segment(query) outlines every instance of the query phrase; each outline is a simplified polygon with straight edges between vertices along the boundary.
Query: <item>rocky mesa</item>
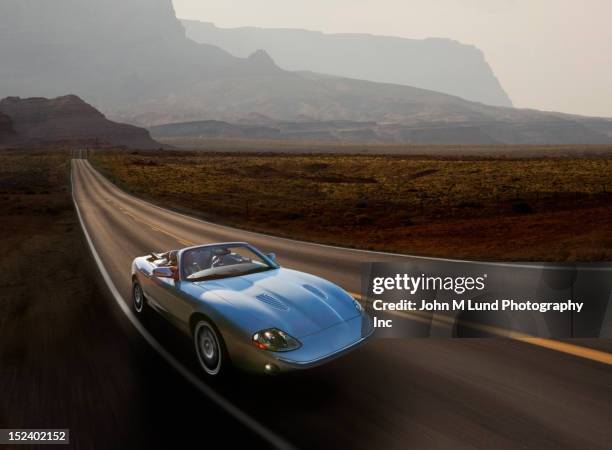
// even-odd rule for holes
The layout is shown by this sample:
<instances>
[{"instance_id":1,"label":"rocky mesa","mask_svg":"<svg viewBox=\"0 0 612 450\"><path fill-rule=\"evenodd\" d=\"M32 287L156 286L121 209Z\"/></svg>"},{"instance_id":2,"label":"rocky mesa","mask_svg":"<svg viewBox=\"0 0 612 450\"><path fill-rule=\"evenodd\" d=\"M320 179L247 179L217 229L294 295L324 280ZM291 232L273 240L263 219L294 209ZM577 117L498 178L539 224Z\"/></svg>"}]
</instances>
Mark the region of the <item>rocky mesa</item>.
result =
<instances>
[{"instance_id":1,"label":"rocky mesa","mask_svg":"<svg viewBox=\"0 0 612 450\"><path fill-rule=\"evenodd\" d=\"M81 142L85 143L117 145L126 147L147 149L161 147L158 143L151 138L147 130L134 126L110 121L101 113L93 107L74 95L68 95L51 99L39 97L30 98L8 97L0 101L0 144L20 146L41 145L59 142Z\"/></svg>"},{"instance_id":2,"label":"rocky mesa","mask_svg":"<svg viewBox=\"0 0 612 450\"><path fill-rule=\"evenodd\" d=\"M171 0L1 0L0 8L0 96L53 97L71 92L90 102L114 120L141 126L150 126L168 123L214 120L237 123L254 115L269 117L275 121L306 122L310 123L336 121L375 122L384 126L384 133L402 142L421 143L586 144L607 144L612 142L612 120L585 118L570 115L486 105L443 93L411 86L362 80L312 71L288 71L278 66L268 52L258 50L248 58L239 58L214 45L198 43L186 37L184 28L176 17ZM12 117L18 134L19 123Z\"/></svg>"},{"instance_id":3,"label":"rocky mesa","mask_svg":"<svg viewBox=\"0 0 612 450\"><path fill-rule=\"evenodd\" d=\"M304 70L378 82L411 86L451 94L465 99L490 105L511 107L512 103L480 49L454 40L441 38L413 39L365 34L333 34L300 29L247 27L231 28L220 28L211 23L189 20L181 20L189 37L197 42L215 45L238 57L246 57L263 48L282 69L297 71Z\"/></svg>"}]
</instances>

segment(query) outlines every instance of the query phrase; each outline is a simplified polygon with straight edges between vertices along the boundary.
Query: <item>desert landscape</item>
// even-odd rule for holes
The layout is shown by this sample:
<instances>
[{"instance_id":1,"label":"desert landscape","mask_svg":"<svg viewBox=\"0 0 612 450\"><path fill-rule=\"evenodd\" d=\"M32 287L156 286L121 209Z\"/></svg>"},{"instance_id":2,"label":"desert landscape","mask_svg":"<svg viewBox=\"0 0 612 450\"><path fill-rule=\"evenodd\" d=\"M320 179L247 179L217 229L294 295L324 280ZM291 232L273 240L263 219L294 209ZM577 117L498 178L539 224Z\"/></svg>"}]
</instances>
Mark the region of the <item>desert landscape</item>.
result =
<instances>
[{"instance_id":1,"label":"desert landscape","mask_svg":"<svg viewBox=\"0 0 612 450\"><path fill-rule=\"evenodd\" d=\"M156 448L319 448L323 449L472 448L604 449L612 442L612 321L612 103L611 64L610 3L438 1L289 2L162 0L0 0L0 264L0 447L10 430L68 429L71 448ZM373 309L368 282L378 274L377 262L398 276L468 279L476 269L490 282L454 311ZM472 300L491 308L502 299L521 299L534 301L579 303L586 308L562 312L501 311L493 318L471 309ZM455 302L456 289L389 290L389 296ZM246 240L281 267L258 267L255 260L225 251ZM189 258L194 245L227 243L202 250L209 258ZM515 317L530 326L514 333ZM239 370L246 354L252 373Z\"/></svg>"},{"instance_id":2,"label":"desert landscape","mask_svg":"<svg viewBox=\"0 0 612 450\"><path fill-rule=\"evenodd\" d=\"M121 187L135 194L171 208L191 213L215 222L277 235L336 245L419 255L489 260L593 261L612 257L612 194L609 174L612 170L612 157L554 157L494 158L490 156L439 156L435 156L259 153L211 153L176 151L150 152L94 151L90 159L100 171Z\"/></svg>"}]
</instances>

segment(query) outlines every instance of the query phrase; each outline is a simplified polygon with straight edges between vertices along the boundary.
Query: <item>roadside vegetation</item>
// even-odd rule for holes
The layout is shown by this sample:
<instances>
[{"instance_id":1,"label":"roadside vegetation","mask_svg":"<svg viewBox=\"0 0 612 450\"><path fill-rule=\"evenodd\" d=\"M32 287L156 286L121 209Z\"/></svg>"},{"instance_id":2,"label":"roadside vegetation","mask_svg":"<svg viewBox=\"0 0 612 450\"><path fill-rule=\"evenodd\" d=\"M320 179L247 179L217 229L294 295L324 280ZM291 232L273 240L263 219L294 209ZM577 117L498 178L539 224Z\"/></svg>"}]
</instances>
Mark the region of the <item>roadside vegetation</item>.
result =
<instances>
[{"instance_id":1,"label":"roadside vegetation","mask_svg":"<svg viewBox=\"0 0 612 450\"><path fill-rule=\"evenodd\" d=\"M185 151L145 152L97 151L91 160L106 175L123 188L141 197L224 224L295 238L351 247L444 257L496 260L603 260L612 258L612 157L587 158L583 157L499 159L479 156L462 157L323 154L206 153Z\"/></svg>"}]
</instances>

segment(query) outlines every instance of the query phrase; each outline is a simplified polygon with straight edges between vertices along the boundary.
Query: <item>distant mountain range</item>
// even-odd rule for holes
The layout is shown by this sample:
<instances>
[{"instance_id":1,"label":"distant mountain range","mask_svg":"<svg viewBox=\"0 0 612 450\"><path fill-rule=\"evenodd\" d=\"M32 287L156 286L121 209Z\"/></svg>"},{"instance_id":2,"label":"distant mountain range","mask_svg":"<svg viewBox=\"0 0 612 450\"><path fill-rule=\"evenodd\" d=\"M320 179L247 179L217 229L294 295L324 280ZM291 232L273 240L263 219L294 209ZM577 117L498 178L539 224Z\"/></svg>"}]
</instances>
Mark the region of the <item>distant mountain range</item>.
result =
<instances>
[{"instance_id":1,"label":"distant mountain range","mask_svg":"<svg viewBox=\"0 0 612 450\"><path fill-rule=\"evenodd\" d=\"M170 0L1 0L0 9L0 96L33 96L54 97L73 92L99 108L114 120L148 126L174 122L215 120L238 123L253 117L265 117L274 122L316 123L337 121L360 122L376 122L377 126L397 129L395 136L403 142L433 142L459 140L472 143L546 144L597 143L612 143L612 121L559 114L484 105L454 96L414 87L365 81L310 72L292 72L280 69L265 51L258 51L246 58L238 58L216 46L196 43L185 36L185 30L176 17Z\"/></svg>"},{"instance_id":2,"label":"distant mountain range","mask_svg":"<svg viewBox=\"0 0 612 450\"><path fill-rule=\"evenodd\" d=\"M143 149L159 148L160 144L152 139L147 130L130 125L116 123L108 120L100 112L77 97L70 95L52 99L40 98L31 98L23 99L16 97L10 97L0 100L0 146L9 147L28 146L67 142L105 145L115 145Z\"/></svg>"},{"instance_id":3,"label":"distant mountain range","mask_svg":"<svg viewBox=\"0 0 612 450\"><path fill-rule=\"evenodd\" d=\"M442 92L489 105L512 106L512 102L498 81L483 54L478 48L448 39L431 38L422 40L364 34L330 34L298 29L271 29L252 27L230 28L220 28L211 23L188 20L181 20L189 37L197 42L215 45L238 57L245 57L262 48L284 69L295 71L311 71L358 79L411 86Z\"/></svg>"},{"instance_id":4,"label":"distant mountain range","mask_svg":"<svg viewBox=\"0 0 612 450\"><path fill-rule=\"evenodd\" d=\"M301 141L352 142L384 143L445 144L502 144L516 138L517 125L509 125L502 123L481 126L462 124L453 125L435 122L406 125L393 123L362 122L345 120L329 121L278 121L260 116L258 119L244 119L237 123L214 120L194 121L164 124L148 127L154 138L247 139ZM552 134L556 130L557 142L572 143L591 143L606 142L603 126L600 142L591 137L599 132L589 125L563 120L558 120L545 125ZM524 124L522 131L526 137L521 144L547 143L527 137L541 133L542 124ZM608 129L611 123L603 121L607 124Z\"/></svg>"}]
</instances>

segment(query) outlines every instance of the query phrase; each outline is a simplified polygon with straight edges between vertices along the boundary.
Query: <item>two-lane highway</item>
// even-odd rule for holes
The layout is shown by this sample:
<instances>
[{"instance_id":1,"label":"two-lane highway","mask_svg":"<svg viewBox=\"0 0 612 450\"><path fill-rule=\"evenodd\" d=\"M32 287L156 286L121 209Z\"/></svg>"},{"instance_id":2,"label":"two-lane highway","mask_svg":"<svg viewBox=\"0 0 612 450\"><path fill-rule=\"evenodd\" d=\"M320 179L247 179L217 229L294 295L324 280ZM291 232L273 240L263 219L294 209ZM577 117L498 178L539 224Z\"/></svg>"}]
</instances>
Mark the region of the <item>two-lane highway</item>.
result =
<instances>
[{"instance_id":1,"label":"two-lane highway","mask_svg":"<svg viewBox=\"0 0 612 450\"><path fill-rule=\"evenodd\" d=\"M298 447L403 448L410 446L428 448L445 446L483 448L499 447L566 448L606 448L612 440L612 366L521 342L506 340L449 340L420 339L374 341L353 353L326 366L285 377L256 377L238 374L227 380L206 385L210 390L262 427ZM396 261L404 257L304 243L218 226L160 208L123 192L97 172L87 160L75 159L72 164L73 193L82 221L103 266L123 301L130 303L130 264L134 257L153 251L174 249L197 243L247 241L267 252L275 252L281 264L325 277L354 292L360 291L360 263L367 261ZM177 336L155 322L147 327L167 352L173 354L190 377L209 382L200 375L193 361L188 340ZM211 399L202 396L203 405Z\"/></svg>"}]
</instances>

